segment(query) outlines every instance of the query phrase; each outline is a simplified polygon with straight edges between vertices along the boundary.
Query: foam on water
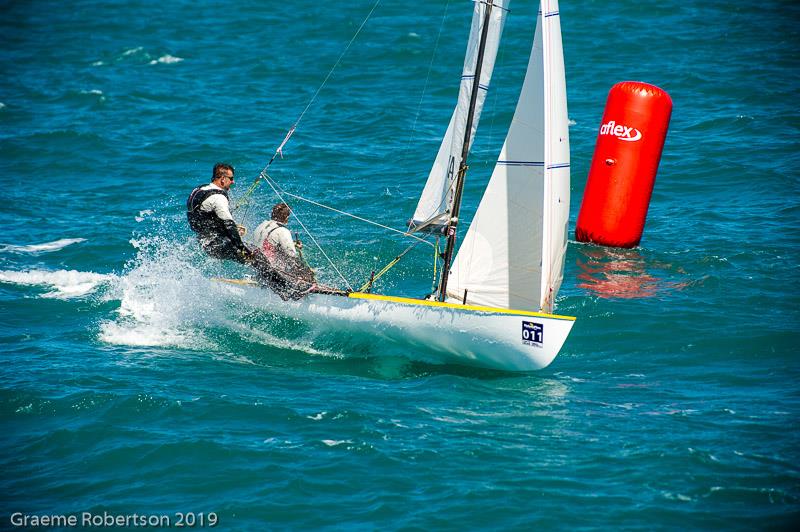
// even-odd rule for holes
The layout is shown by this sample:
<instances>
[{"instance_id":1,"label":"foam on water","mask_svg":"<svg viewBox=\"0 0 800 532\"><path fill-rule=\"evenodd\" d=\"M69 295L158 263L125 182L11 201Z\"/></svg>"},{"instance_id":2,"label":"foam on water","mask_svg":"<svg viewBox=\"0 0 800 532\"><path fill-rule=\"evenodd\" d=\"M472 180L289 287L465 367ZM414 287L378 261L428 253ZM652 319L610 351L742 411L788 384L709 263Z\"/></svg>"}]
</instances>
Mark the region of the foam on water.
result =
<instances>
[{"instance_id":1,"label":"foam on water","mask_svg":"<svg viewBox=\"0 0 800 532\"><path fill-rule=\"evenodd\" d=\"M152 215L155 211L147 209L145 210L141 210L138 215L138 216L134 217L137 222L143 222L147 217Z\"/></svg>"},{"instance_id":2,"label":"foam on water","mask_svg":"<svg viewBox=\"0 0 800 532\"><path fill-rule=\"evenodd\" d=\"M37 254L57 251L74 244L86 241L86 238L73 238L69 239L60 239L55 241L38 244L24 245L0 244L0 252L7 252L33 254Z\"/></svg>"},{"instance_id":3,"label":"foam on water","mask_svg":"<svg viewBox=\"0 0 800 532\"><path fill-rule=\"evenodd\" d=\"M100 322L99 340L107 344L141 347L177 347L198 350L215 350L219 348L216 342L206 331L218 329L226 333L234 333L247 343L291 351L299 351L308 355L341 358L340 353L313 347L313 338L288 338L272 334L263 328L250 322L254 315L268 326L277 317L270 312L270 306L281 300L257 289L246 302L241 300L241 292L238 288L212 280L212 276L197 265L221 266L225 264L198 253L194 242L178 243L168 238L149 236L130 242L138 251L137 256L125 273L117 277L105 297L120 303L113 319Z\"/></svg>"},{"instance_id":4,"label":"foam on water","mask_svg":"<svg viewBox=\"0 0 800 532\"><path fill-rule=\"evenodd\" d=\"M56 271L40 270L28 270L24 271L0 271L0 282L31 286L36 286L51 289L41 296L45 298L69 299L82 297L92 293L101 286L111 284L116 279L114 275L89 272L82 272L74 270L60 270Z\"/></svg>"},{"instance_id":5,"label":"foam on water","mask_svg":"<svg viewBox=\"0 0 800 532\"><path fill-rule=\"evenodd\" d=\"M117 318L101 322L99 339L108 344L142 346L169 346L201 349L213 347L197 325L204 317L213 315L215 304L213 299L206 297L200 288L206 281L199 271L184 259L187 255L186 248L162 238L151 238L131 242L140 250L132 268L119 278L110 297L120 301Z\"/></svg>"},{"instance_id":6,"label":"foam on water","mask_svg":"<svg viewBox=\"0 0 800 532\"><path fill-rule=\"evenodd\" d=\"M102 90L96 89L91 89L87 90L81 90L79 95L90 97L95 97L96 101L101 102L105 102L106 98L104 95Z\"/></svg>"},{"instance_id":7,"label":"foam on water","mask_svg":"<svg viewBox=\"0 0 800 532\"><path fill-rule=\"evenodd\" d=\"M171 347L216 351L223 348L216 335L235 335L249 347L265 346L276 350L300 352L305 355L338 359L369 357L415 359L436 363L447 362L450 358L427 354L423 356L415 346L419 340L409 337L408 343L386 344L375 340L386 332L385 327L370 323L377 311L367 302L350 311L333 311L317 303L283 301L269 290L228 284L214 280L205 267L223 267L224 263L206 257L197 250L194 242L179 243L164 237L148 236L131 242L138 250L137 256L125 273L117 278L104 298L120 302L114 318L101 321L98 339L107 344L141 347ZM414 323L414 310L398 311L408 320Z\"/></svg>"},{"instance_id":8,"label":"foam on water","mask_svg":"<svg viewBox=\"0 0 800 532\"><path fill-rule=\"evenodd\" d=\"M184 60L183 58L177 57L168 54L163 56L162 56L155 60L150 61L150 65L161 64L172 64L180 62Z\"/></svg>"},{"instance_id":9,"label":"foam on water","mask_svg":"<svg viewBox=\"0 0 800 532\"><path fill-rule=\"evenodd\" d=\"M310 355L321 356L336 358L344 358L343 354L330 351L320 350L313 347L309 341L295 341L285 338L279 337L258 329L233 320L220 320L220 324L224 325L230 330L238 332L248 340L259 344L286 350L299 351Z\"/></svg>"}]
</instances>

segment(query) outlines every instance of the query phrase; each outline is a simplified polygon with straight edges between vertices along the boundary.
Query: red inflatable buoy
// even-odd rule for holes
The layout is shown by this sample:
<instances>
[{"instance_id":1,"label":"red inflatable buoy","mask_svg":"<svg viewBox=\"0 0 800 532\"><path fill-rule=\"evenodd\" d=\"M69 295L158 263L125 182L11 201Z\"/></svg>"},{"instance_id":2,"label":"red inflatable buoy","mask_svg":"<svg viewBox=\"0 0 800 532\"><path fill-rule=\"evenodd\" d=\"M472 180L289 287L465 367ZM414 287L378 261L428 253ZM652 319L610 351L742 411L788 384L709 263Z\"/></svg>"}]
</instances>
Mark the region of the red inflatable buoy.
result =
<instances>
[{"instance_id":1,"label":"red inflatable buoy","mask_svg":"<svg viewBox=\"0 0 800 532\"><path fill-rule=\"evenodd\" d=\"M610 91L598 136L585 191L576 226L576 237L578 241L595 243L607 246L630 248L639 245L672 110L672 100L664 90L646 83L628 81L615 84Z\"/></svg>"}]
</instances>

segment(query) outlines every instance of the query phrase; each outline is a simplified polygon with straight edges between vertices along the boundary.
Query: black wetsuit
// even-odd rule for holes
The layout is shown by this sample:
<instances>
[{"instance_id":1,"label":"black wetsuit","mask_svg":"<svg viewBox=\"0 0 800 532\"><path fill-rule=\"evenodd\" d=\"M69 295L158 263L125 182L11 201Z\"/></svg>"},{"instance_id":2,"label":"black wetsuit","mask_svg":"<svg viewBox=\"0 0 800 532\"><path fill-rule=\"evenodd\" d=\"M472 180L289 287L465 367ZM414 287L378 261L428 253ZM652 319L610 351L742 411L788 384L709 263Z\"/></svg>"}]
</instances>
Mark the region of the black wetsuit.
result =
<instances>
[{"instance_id":1,"label":"black wetsuit","mask_svg":"<svg viewBox=\"0 0 800 532\"><path fill-rule=\"evenodd\" d=\"M250 259L251 253L242 240L237 227L233 220L224 220L218 217L214 211L202 211L201 206L204 201L213 195L220 194L228 200L227 194L224 190L203 184L194 189L187 200L187 216L190 227L196 234L201 245L205 252L214 258L232 260L242 263L247 263Z\"/></svg>"}]
</instances>

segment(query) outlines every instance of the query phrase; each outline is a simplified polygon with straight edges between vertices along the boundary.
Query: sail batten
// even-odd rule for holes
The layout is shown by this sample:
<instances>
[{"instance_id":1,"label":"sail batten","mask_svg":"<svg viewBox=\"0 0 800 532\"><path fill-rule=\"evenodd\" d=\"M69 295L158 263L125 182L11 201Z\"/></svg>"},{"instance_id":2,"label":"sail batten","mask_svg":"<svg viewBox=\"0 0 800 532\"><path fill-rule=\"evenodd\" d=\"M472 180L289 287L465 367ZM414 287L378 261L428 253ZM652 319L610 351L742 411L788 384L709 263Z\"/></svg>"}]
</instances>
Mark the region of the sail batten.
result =
<instances>
[{"instance_id":1,"label":"sail batten","mask_svg":"<svg viewBox=\"0 0 800 532\"><path fill-rule=\"evenodd\" d=\"M457 174L461 164L470 105L479 55L478 45L482 33L487 6L482 2L475 2L469 39L462 72L458 100L434 161L425 186L412 218L409 222L409 231L442 232L447 224L447 213L452 212ZM478 127L482 109L490 84L508 5L510 0L495 0L490 13L484 47L477 92L469 135L468 151ZM443 217L444 222L437 222L438 217Z\"/></svg>"}]
</instances>

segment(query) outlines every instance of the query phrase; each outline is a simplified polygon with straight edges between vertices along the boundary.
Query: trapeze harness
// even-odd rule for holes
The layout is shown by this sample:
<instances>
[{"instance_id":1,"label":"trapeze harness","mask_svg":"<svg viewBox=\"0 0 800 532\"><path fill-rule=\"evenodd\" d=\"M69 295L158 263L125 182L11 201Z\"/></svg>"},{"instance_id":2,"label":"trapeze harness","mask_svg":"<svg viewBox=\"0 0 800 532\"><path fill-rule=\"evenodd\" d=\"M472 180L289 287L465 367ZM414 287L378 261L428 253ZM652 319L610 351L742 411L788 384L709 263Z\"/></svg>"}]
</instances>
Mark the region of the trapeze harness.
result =
<instances>
[{"instance_id":1,"label":"trapeze harness","mask_svg":"<svg viewBox=\"0 0 800 532\"><path fill-rule=\"evenodd\" d=\"M285 228L285 224L275 221L276 226L270 229L265 236L256 259L255 267L259 274L260 281L274 291L283 299L300 299L316 288L316 283L313 271L298 257L287 254L269 241L269 237L276 229Z\"/></svg>"},{"instance_id":2,"label":"trapeze harness","mask_svg":"<svg viewBox=\"0 0 800 532\"><path fill-rule=\"evenodd\" d=\"M278 251L275 245L272 244L269 240L269 236L276 230L281 228L285 228L285 225L275 221L276 226L269 230L265 236L261 248L261 250L264 255L266 259L272 262L276 260L278 256Z\"/></svg>"}]
</instances>

